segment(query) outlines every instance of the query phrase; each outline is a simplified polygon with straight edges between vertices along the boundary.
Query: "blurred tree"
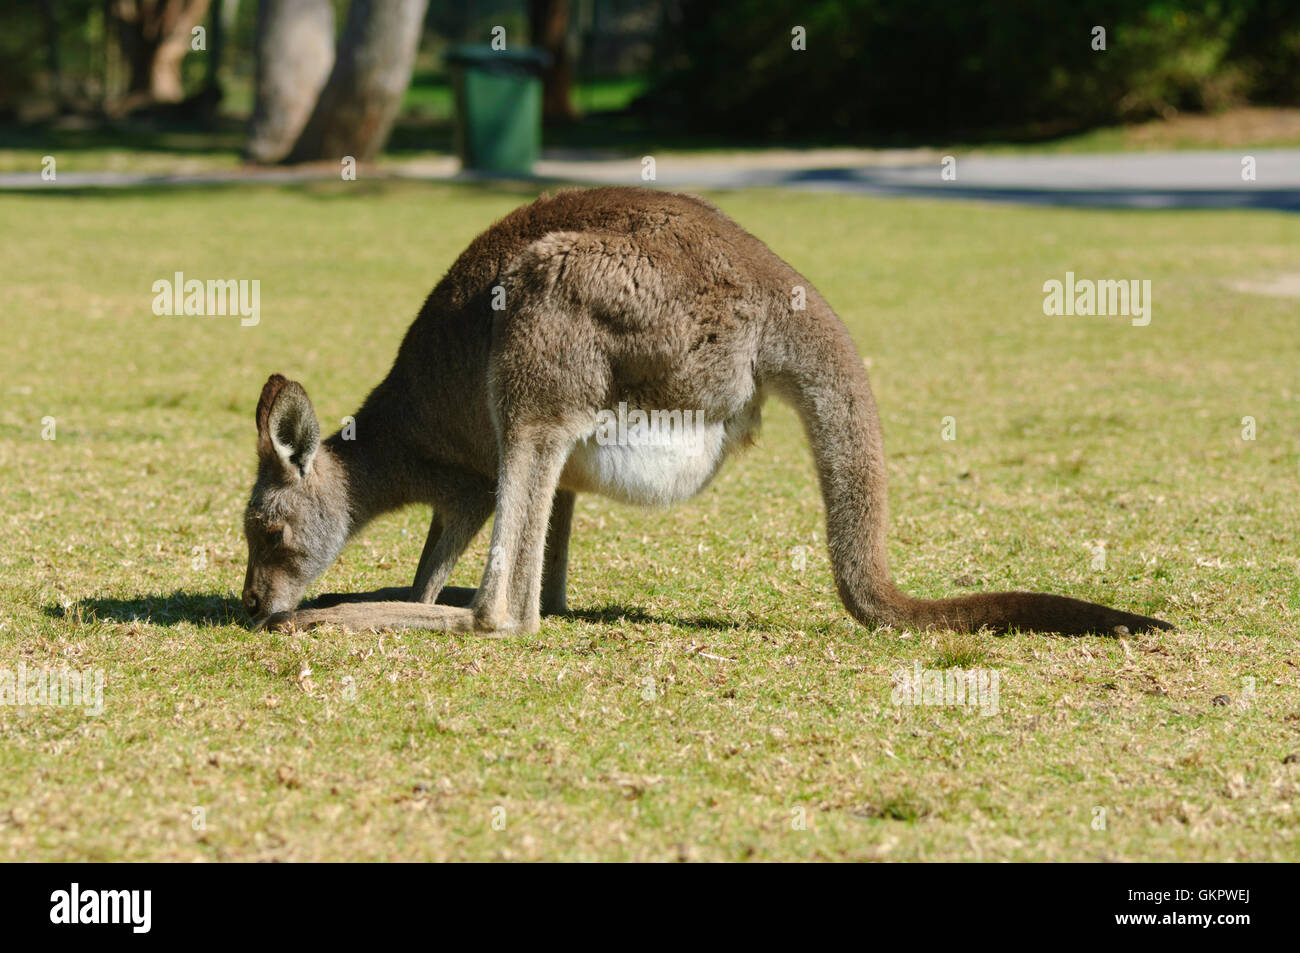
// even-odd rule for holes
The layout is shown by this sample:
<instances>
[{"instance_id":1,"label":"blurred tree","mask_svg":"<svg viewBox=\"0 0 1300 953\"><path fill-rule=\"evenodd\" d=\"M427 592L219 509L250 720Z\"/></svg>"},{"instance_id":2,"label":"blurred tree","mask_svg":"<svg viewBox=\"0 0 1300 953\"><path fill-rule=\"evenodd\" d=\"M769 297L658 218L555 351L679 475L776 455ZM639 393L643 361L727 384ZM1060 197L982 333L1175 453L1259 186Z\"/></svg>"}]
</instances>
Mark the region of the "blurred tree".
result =
<instances>
[{"instance_id":1,"label":"blurred tree","mask_svg":"<svg viewBox=\"0 0 1300 953\"><path fill-rule=\"evenodd\" d=\"M245 152L246 158L263 163L276 163L288 155L305 127L334 64L335 19L331 0L260 0L255 40L256 70L255 102Z\"/></svg>"},{"instance_id":2,"label":"blurred tree","mask_svg":"<svg viewBox=\"0 0 1300 953\"><path fill-rule=\"evenodd\" d=\"M1249 101L1296 103L1300 87L1300 2L1289 0L1013 0L962 3L949 0L714 0L707 4L668 0L653 62L653 88L644 103L676 127L762 139L827 136L875 140L897 135L985 134L1010 129L1048 135L1097 124L1139 120L1186 110L1216 110ZM1096 28L1105 28L1106 48L1094 47Z\"/></svg>"},{"instance_id":3,"label":"blurred tree","mask_svg":"<svg viewBox=\"0 0 1300 953\"><path fill-rule=\"evenodd\" d=\"M1245 8L1241 24L1234 36L1230 53L1234 60L1239 61L1252 80L1252 94L1258 100L1300 104L1300 4L1294 0L1238 0Z\"/></svg>"},{"instance_id":4,"label":"blurred tree","mask_svg":"<svg viewBox=\"0 0 1300 953\"><path fill-rule=\"evenodd\" d=\"M220 89L220 81L221 69L227 45L227 38L237 18L239 0L211 0L208 47L205 78L205 86L209 89Z\"/></svg>"},{"instance_id":5,"label":"blurred tree","mask_svg":"<svg viewBox=\"0 0 1300 953\"><path fill-rule=\"evenodd\" d=\"M332 71L304 129L288 158L295 162L338 158L347 155L362 161L373 159L385 145L411 77L428 0L352 0Z\"/></svg>"},{"instance_id":6,"label":"blurred tree","mask_svg":"<svg viewBox=\"0 0 1300 953\"><path fill-rule=\"evenodd\" d=\"M206 15L210 0L108 0L111 17L116 27L119 43L129 65L130 77L127 98L120 106L127 108L149 102L178 102L185 97L180 68L181 61L190 49L192 31Z\"/></svg>"},{"instance_id":7,"label":"blurred tree","mask_svg":"<svg viewBox=\"0 0 1300 953\"><path fill-rule=\"evenodd\" d=\"M59 0L46 0L41 5L47 61L50 72L50 80L51 92L57 108L61 109L66 91L66 84L63 72L59 40L59 29L60 7Z\"/></svg>"},{"instance_id":8,"label":"blurred tree","mask_svg":"<svg viewBox=\"0 0 1300 953\"><path fill-rule=\"evenodd\" d=\"M571 96L573 73L569 36L570 0L529 0L528 7L531 40L533 45L545 51L551 59L542 72L543 90L543 117L547 120L569 121L576 118Z\"/></svg>"}]
</instances>

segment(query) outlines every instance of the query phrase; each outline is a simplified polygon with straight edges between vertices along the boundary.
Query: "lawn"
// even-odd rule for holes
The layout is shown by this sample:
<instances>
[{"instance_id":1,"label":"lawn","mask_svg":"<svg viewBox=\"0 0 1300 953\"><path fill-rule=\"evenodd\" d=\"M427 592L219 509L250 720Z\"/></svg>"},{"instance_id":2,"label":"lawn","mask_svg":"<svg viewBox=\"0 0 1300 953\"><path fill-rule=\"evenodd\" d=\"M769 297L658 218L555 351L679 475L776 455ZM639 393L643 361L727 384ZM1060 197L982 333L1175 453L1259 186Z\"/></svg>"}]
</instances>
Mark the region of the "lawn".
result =
<instances>
[{"instance_id":1,"label":"lawn","mask_svg":"<svg viewBox=\"0 0 1300 953\"><path fill-rule=\"evenodd\" d=\"M253 97L251 77L235 76L228 85L220 116L209 123L147 119L101 122L72 118L57 122L0 125L0 172L40 172L45 155L55 155L59 172L124 172L152 175L200 174L239 168ZM546 130L545 146L558 150L592 149L638 155L662 145L679 152L690 150L693 137L660 133L648 136L641 117L622 111L646 89L645 79L587 79L574 84L573 101L585 121L554 126ZM423 69L415 73L382 163L397 168L405 161L449 154L454 151L454 99L451 86L442 72Z\"/></svg>"},{"instance_id":2,"label":"lawn","mask_svg":"<svg viewBox=\"0 0 1300 953\"><path fill-rule=\"evenodd\" d=\"M545 619L539 636L493 640L426 633L249 632L237 603L246 560L240 517L254 466L254 402L272 370L302 380L326 426L351 413L386 370L424 295L473 235L533 194L519 189L362 181L318 186L0 195L5 302L0 455L0 671L71 668L103 672L103 709L0 705L0 859L292 860L443 859L1287 860L1300 856L1300 646L1297 642L1300 444L1296 333L1300 298L1246 292L1296 269L1300 219L1276 213L1058 210L772 192L719 193L714 200L807 275L839 311L869 365L885 425L893 517L891 556L900 585L919 595L1026 586L1090 598L1175 621L1178 631L1127 638L974 635L862 629L838 605L827 563L822 508L805 440L790 410L771 404L760 441L688 506L653 512L580 497L571 556L569 617ZM355 541L312 591L368 589L411 582L429 515L417 508L380 520ZM151 285L173 275L260 280L261 323L241 328L238 317L155 317ZM1151 280L1152 319L1044 316L1042 284L1065 276ZM977 669L997 677L997 707L897 703L899 674ZM486 552L482 535L451 581L474 586Z\"/></svg>"},{"instance_id":3,"label":"lawn","mask_svg":"<svg viewBox=\"0 0 1300 953\"><path fill-rule=\"evenodd\" d=\"M252 92L237 83L222 115L209 127L193 123L128 120L107 124L72 119L60 123L0 126L0 173L40 173L45 156L56 156L58 172L112 172L148 175L197 175L239 168ZM1208 115L1191 114L1127 125L1064 133L1025 128L945 140L863 132L860 149L913 149L916 161L929 161L939 155L1061 155L1193 150L1249 150L1300 147L1300 108L1249 107ZM583 115L581 122L548 125L543 132L544 154L638 157L652 153L662 160L674 156L727 155L781 146L798 149L853 146L842 139L786 142L761 141L743 142L718 134L703 134L666 124L648 126L645 114L627 109L646 89L643 81L610 79L576 83L573 100ZM454 153L453 97L449 84L437 74L418 71L379 166L392 170Z\"/></svg>"}]
</instances>

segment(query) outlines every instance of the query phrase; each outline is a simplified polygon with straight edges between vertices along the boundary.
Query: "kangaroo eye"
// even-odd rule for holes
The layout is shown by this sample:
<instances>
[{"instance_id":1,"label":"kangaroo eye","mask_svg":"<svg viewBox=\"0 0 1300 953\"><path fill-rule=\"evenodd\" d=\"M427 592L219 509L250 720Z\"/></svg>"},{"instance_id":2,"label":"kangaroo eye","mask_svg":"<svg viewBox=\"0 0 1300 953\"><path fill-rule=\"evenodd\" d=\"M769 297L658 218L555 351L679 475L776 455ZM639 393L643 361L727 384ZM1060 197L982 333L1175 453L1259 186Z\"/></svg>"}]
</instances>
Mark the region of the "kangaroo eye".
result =
<instances>
[{"instance_id":1,"label":"kangaroo eye","mask_svg":"<svg viewBox=\"0 0 1300 953\"><path fill-rule=\"evenodd\" d=\"M278 548L283 544L285 537L285 526L281 523L268 528L266 539L267 545L273 548Z\"/></svg>"}]
</instances>

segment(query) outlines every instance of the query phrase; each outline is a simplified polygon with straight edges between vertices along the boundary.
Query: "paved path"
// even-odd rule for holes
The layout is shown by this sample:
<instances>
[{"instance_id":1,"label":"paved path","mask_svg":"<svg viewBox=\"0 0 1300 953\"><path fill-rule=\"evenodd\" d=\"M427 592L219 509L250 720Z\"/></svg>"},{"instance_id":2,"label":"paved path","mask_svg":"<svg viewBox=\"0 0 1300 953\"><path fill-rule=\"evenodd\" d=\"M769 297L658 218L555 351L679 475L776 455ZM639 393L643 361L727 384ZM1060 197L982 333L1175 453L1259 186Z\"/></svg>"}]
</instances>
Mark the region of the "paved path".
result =
<instances>
[{"instance_id":1,"label":"paved path","mask_svg":"<svg viewBox=\"0 0 1300 953\"><path fill-rule=\"evenodd\" d=\"M1148 208L1258 208L1300 211L1300 150L1133 153L1106 155L956 156L956 179L941 179L941 154L923 150L831 150L780 150L727 154L665 154L656 158L654 185L665 188L727 189L773 187L866 194L985 200L1040 205ZM56 182L44 182L37 173L0 173L0 189L19 190L220 185L252 182L293 183L337 178L333 165L302 168L230 171L176 176L121 173L61 173ZM621 159L551 156L537 163L532 181L540 183L642 184L642 158ZM361 173L361 177L380 176L435 181L491 181L491 177L461 174L454 158L440 157L394 164ZM1255 159L1255 181L1242 180L1244 155Z\"/></svg>"}]
</instances>

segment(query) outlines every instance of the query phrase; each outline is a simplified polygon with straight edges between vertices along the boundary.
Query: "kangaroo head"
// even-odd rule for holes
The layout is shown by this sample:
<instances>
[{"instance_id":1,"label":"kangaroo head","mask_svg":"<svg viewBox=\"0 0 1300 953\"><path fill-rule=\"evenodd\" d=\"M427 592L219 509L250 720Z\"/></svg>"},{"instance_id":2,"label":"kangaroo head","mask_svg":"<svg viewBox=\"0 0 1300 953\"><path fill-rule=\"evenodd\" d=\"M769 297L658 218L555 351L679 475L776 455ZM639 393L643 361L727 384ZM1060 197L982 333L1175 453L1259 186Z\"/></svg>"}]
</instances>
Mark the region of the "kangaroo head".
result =
<instances>
[{"instance_id":1,"label":"kangaroo head","mask_svg":"<svg viewBox=\"0 0 1300 953\"><path fill-rule=\"evenodd\" d=\"M348 537L348 509L346 492L338 465L320 441L320 428L312 403L301 385L275 373L264 385L256 411L258 434L258 471L243 521L249 552L242 602L250 617L259 625L273 614L295 608L308 587L336 558Z\"/></svg>"}]
</instances>

